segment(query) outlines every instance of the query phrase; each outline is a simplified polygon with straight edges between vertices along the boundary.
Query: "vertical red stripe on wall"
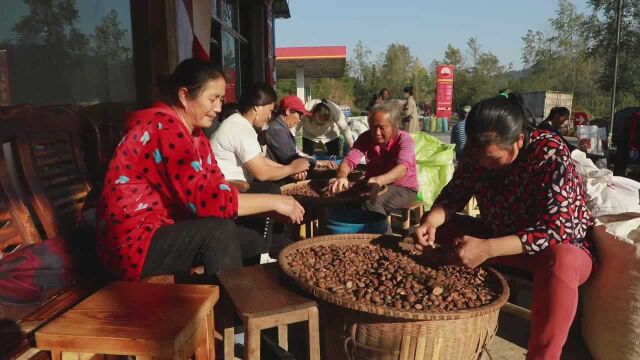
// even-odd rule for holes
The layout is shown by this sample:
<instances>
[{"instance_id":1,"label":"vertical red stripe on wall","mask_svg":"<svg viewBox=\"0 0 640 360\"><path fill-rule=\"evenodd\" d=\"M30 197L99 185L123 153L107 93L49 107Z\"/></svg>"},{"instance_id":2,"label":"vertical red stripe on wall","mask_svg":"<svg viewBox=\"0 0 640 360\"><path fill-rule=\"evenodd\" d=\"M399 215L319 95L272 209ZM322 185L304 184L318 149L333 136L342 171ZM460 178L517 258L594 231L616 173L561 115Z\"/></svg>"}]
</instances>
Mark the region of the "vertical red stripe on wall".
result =
<instances>
[{"instance_id":1,"label":"vertical red stripe on wall","mask_svg":"<svg viewBox=\"0 0 640 360\"><path fill-rule=\"evenodd\" d=\"M205 50L196 36L194 34L193 39L193 57L196 58L204 60L210 60L209 56Z\"/></svg>"}]
</instances>

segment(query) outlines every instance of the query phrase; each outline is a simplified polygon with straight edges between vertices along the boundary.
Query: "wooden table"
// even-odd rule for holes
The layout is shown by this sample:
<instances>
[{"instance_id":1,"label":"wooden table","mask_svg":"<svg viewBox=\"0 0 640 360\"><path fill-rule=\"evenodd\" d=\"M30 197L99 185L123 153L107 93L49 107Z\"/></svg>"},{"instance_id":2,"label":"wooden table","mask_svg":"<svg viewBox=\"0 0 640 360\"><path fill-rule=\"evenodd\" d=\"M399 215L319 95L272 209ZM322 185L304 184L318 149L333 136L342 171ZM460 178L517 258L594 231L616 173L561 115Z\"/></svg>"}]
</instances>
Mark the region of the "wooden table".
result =
<instances>
[{"instance_id":1,"label":"wooden table","mask_svg":"<svg viewBox=\"0 0 640 360\"><path fill-rule=\"evenodd\" d=\"M308 321L310 360L320 360L319 322L316 302L292 292L282 285L279 280L280 272L278 264L272 263L233 270L223 271L217 274L223 289L223 301L234 307L235 311L245 324L245 360L260 359L260 336L261 330L274 327L278 327L278 340L279 346L286 350L288 349L288 336L287 325L298 322ZM224 347L225 359L233 359L233 351L234 325L232 319L228 319L224 329ZM234 315L228 311L224 311L224 315Z\"/></svg>"},{"instance_id":2,"label":"wooden table","mask_svg":"<svg viewBox=\"0 0 640 360\"><path fill-rule=\"evenodd\" d=\"M51 351L52 360L85 358L84 354L133 355L141 357L188 359L195 353L195 359L214 359L213 307L219 296L218 286L200 285L184 285L125 282L115 282L100 290L54 320L36 333L36 346L40 349Z\"/></svg>"}]
</instances>

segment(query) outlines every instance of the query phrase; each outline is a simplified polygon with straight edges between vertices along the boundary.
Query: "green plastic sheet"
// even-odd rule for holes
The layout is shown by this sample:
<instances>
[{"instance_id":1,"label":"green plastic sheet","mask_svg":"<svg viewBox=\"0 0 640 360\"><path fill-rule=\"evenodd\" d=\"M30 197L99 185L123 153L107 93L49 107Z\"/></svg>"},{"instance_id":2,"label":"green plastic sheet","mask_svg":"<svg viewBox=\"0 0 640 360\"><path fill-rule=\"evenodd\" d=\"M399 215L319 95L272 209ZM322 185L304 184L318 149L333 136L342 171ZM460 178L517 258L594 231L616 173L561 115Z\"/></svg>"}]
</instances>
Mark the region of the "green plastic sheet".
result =
<instances>
[{"instance_id":1,"label":"green plastic sheet","mask_svg":"<svg viewBox=\"0 0 640 360\"><path fill-rule=\"evenodd\" d=\"M446 144L434 137L422 132L411 133L416 145L415 151L416 155L417 175L419 186L419 190L417 196L417 200L424 202L426 209L430 209L433 203L438 195L447 183L451 180L454 170L453 161L455 157L455 145L451 144Z\"/></svg>"}]
</instances>

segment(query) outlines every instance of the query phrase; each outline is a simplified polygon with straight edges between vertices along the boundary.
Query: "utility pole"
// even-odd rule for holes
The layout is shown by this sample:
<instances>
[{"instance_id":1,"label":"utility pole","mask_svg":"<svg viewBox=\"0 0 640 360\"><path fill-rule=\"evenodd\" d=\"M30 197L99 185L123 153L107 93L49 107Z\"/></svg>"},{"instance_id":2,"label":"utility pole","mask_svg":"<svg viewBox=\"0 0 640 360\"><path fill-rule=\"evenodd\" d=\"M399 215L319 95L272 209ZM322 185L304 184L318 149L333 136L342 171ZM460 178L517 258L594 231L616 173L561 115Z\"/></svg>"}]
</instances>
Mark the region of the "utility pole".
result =
<instances>
[{"instance_id":1,"label":"utility pole","mask_svg":"<svg viewBox=\"0 0 640 360\"><path fill-rule=\"evenodd\" d=\"M622 22L623 14L623 0L618 0L617 19L617 27L616 34L615 51L614 70L611 103L611 105L609 135L608 141L611 147L612 142L612 138L614 126L614 120L616 97L617 86L618 72L619 58L620 38Z\"/></svg>"}]
</instances>

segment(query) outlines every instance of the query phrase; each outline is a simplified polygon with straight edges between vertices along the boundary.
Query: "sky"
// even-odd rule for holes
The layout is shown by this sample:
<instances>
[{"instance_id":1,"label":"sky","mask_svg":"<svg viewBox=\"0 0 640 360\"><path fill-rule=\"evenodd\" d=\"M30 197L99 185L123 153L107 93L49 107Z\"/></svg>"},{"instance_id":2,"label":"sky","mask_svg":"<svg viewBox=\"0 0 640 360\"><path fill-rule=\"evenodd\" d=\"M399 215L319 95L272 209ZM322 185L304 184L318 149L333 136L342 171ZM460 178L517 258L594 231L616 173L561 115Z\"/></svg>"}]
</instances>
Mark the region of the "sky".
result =
<instances>
[{"instance_id":1,"label":"sky","mask_svg":"<svg viewBox=\"0 0 640 360\"><path fill-rule=\"evenodd\" d=\"M466 52L466 42L471 37L477 37L484 51L490 51L498 57L502 64L512 63L515 71L522 68L521 56L522 40L528 29L545 31L549 29L548 19L554 17L558 0L386 0L289 0L291 19L276 19L275 39L277 47L304 46L323 46L338 45L347 46L348 57L359 40L376 55L384 51L389 44L397 42L408 46L413 54L426 66L436 59L441 59L448 43ZM586 0L572 0L579 12L588 11Z\"/></svg>"}]
</instances>

